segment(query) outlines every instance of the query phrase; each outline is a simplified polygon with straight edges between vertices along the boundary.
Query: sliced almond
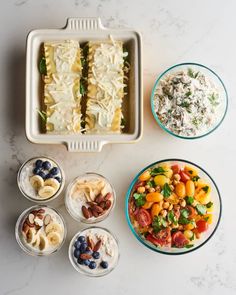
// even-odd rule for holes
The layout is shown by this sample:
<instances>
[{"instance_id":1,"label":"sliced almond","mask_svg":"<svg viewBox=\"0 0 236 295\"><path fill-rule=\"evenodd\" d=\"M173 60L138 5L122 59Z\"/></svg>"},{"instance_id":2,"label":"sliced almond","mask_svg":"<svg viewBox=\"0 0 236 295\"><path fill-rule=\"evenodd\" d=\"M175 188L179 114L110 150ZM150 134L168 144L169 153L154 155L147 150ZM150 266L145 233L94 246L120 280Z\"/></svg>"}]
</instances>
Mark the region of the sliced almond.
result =
<instances>
[{"instance_id":1,"label":"sliced almond","mask_svg":"<svg viewBox=\"0 0 236 295\"><path fill-rule=\"evenodd\" d=\"M112 195L109 191L105 196L104 199L105 201L111 199Z\"/></svg>"},{"instance_id":2,"label":"sliced almond","mask_svg":"<svg viewBox=\"0 0 236 295\"><path fill-rule=\"evenodd\" d=\"M100 206L96 205L95 204L92 208L92 210L97 212L98 213L102 213L103 211L103 210Z\"/></svg>"},{"instance_id":3,"label":"sliced almond","mask_svg":"<svg viewBox=\"0 0 236 295\"><path fill-rule=\"evenodd\" d=\"M90 211L84 206L82 206L82 210L83 216L87 219L91 218Z\"/></svg>"},{"instance_id":4,"label":"sliced almond","mask_svg":"<svg viewBox=\"0 0 236 295\"><path fill-rule=\"evenodd\" d=\"M46 216L45 214L44 221L44 225L47 226L51 221L51 217L48 213Z\"/></svg>"},{"instance_id":5,"label":"sliced almond","mask_svg":"<svg viewBox=\"0 0 236 295\"><path fill-rule=\"evenodd\" d=\"M36 216L34 220L34 223L39 226L42 227L43 225L43 220L39 218Z\"/></svg>"},{"instance_id":6,"label":"sliced almond","mask_svg":"<svg viewBox=\"0 0 236 295\"><path fill-rule=\"evenodd\" d=\"M84 260L91 259L92 257L92 255L85 253L81 254L80 253L80 258Z\"/></svg>"},{"instance_id":7,"label":"sliced almond","mask_svg":"<svg viewBox=\"0 0 236 295\"><path fill-rule=\"evenodd\" d=\"M105 209L108 210L111 206L112 202L111 204L111 200L107 200L105 204Z\"/></svg>"},{"instance_id":8,"label":"sliced almond","mask_svg":"<svg viewBox=\"0 0 236 295\"><path fill-rule=\"evenodd\" d=\"M100 195L99 193L95 199L95 202L98 204L100 204L104 199L103 195L100 193Z\"/></svg>"}]
</instances>

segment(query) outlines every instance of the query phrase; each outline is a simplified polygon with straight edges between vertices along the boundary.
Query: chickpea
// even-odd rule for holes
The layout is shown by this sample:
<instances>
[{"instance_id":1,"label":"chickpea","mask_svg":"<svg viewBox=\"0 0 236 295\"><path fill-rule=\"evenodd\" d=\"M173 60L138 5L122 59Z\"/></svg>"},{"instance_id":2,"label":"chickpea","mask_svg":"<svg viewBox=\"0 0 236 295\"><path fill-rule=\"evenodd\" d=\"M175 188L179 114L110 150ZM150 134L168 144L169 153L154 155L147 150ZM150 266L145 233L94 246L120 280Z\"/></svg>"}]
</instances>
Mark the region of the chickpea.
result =
<instances>
[{"instance_id":1,"label":"chickpea","mask_svg":"<svg viewBox=\"0 0 236 295\"><path fill-rule=\"evenodd\" d=\"M170 188L173 192L174 190L174 186L172 185L170 185Z\"/></svg>"},{"instance_id":2,"label":"chickpea","mask_svg":"<svg viewBox=\"0 0 236 295\"><path fill-rule=\"evenodd\" d=\"M183 230L183 228L184 230L183 225L179 225L178 228L178 230Z\"/></svg>"},{"instance_id":3,"label":"chickpea","mask_svg":"<svg viewBox=\"0 0 236 295\"><path fill-rule=\"evenodd\" d=\"M180 226L178 224L174 224L173 222L172 227L173 228L178 228Z\"/></svg>"},{"instance_id":4,"label":"chickpea","mask_svg":"<svg viewBox=\"0 0 236 295\"><path fill-rule=\"evenodd\" d=\"M181 206L184 207L186 206L186 201L183 199L180 203Z\"/></svg>"},{"instance_id":5,"label":"chickpea","mask_svg":"<svg viewBox=\"0 0 236 295\"><path fill-rule=\"evenodd\" d=\"M181 178L179 174L174 174L174 179L178 182L179 182Z\"/></svg>"},{"instance_id":6,"label":"chickpea","mask_svg":"<svg viewBox=\"0 0 236 295\"><path fill-rule=\"evenodd\" d=\"M155 179L152 177L150 177L149 181L153 181Z\"/></svg>"},{"instance_id":7,"label":"chickpea","mask_svg":"<svg viewBox=\"0 0 236 295\"><path fill-rule=\"evenodd\" d=\"M149 188L149 190L148 190L150 193L155 192L155 189L153 188Z\"/></svg>"},{"instance_id":8,"label":"chickpea","mask_svg":"<svg viewBox=\"0 0 236 295\"><path fill-rule=\"evenodd\" d=\"M141 194L145 192L145 187L141 186L139 188L138 186L137 192Z\"/></svg>"},{"instance_id":9,"label":"chickpea","mask_svg":"<svg viewBox=\"0 0 236 295\"><path fill-rule=\"evenodd\" d=\"M166 217L167 213L167 211L165 210L161 210L160 215L161 213L162 217Z\"/></svg>"},{"instance_id":10,"label":"chickpea","mask_svg":"<svg viewBox=\"0 0 236 295\"><path fill-rule=\"evenodd\" d=\"M175 181L174 179L173 184L175 187L178 183L178 181L176 180Z\"/></svg>"},{"instance_id":11,"label":"chickpea","mask_svg":"<svg viewBox=\"0 0 236 295\"><path fill-rule=\"evenodd\" d=\"M170 204L168 209L170 212L173 208L173 204Z\"/></svg>"},{"instance_id":12,"label":"chickpea","mask_svg":"<svg viewBox=\"0 0 236 295\"><path fill-rule=\"evenodd\" d=\"M193 207L196 207L197 203L197 201L195 199L194 202L192 204Z\"/></svg>"},{"instance_id":13,"label":"chickpea","mask_svg":"<svg viewBox=\"0 0 236 295\"><path fill-rule=\"evenodd\" d=\"M168 209L170 204L168 203L170 202L164 202L163 207L164 209Z\"/></svg>"},{"instance_id":14,"label":"chickpea","mask_svg":"<svg viewBox=\"0 0 236 295\"><path fill-rule=\"evenodd\" d=\"M159 185L155 187L155 189L157 192L161 192L161 187Z\"/></svg>"},{"instance_id":15,"label":"chickpea","mask_svg":"<svg viewBox=\"0 0 236 295\"><path fill-rule=\"evenodd\" d=\"M150 185L145 185L145 189L148 190L150 189Z\"/></svg>"}]
</instances>

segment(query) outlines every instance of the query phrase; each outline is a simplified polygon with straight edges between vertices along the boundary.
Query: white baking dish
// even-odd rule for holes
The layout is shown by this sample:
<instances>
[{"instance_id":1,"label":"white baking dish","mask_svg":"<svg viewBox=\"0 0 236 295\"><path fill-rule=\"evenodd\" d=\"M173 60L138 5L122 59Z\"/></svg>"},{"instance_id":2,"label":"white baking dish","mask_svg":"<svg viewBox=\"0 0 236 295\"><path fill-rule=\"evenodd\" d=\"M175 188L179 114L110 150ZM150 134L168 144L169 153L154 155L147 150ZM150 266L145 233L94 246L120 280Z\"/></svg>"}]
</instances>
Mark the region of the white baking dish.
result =
<instances>
[{"instance_id":1,"label":"white baking dish","mask_svg":"<svg viewBox=\"0 0 236 295\"><path fill-rule=\"evenodd\" d=\"M26 67L26 134L28 139L33 143L46 144L66 144L68 151L89 152L94 152L101 151L104 144L111 143L132 143L137 141L141 138L143 126L142 121L143 106L142 71L142 52L141 37L139 33L135 31L127 29L121 29L117 30L105 28L101 23L100 18L68 18L66 26L62 29L52 29L34 30L30 32L27 38ZM44 41L55 40L76 39L82 42L100 40L107 40L110 35L116 40L122 40L129 52L131 67L129 75L128 95L126 97L123 104L123 111L126 122L126 126L122 134L112 135L89 135L83 134L79 135L75 134L69 135L52 135L44 133L40 130L40 119L36 109L41 109L42 95L41 90L42 80L38 68L38 64L40 56L40 47Z\"/></svg>"}]
</instances>

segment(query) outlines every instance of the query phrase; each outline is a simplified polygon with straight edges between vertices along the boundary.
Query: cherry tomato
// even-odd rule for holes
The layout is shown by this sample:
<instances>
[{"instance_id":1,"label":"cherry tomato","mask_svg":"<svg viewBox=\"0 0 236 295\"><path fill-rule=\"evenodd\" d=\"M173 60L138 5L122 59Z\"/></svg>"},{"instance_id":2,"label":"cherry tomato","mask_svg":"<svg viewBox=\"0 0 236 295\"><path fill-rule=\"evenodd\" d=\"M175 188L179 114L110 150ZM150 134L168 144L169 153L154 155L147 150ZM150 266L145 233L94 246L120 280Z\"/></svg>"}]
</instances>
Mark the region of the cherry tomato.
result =
<instances>
[{"instance_id":1,"label":"cherry tomato","mask_svg":"<svg viewBox=\"0 0 236 295\"><path fill-rule=\"evenodd\" d=\"M195 216L196 216L196 210L191 206L187 205L186 207L189 213L189 214L188 218L191 219Z\"/></svg>"},{"instance_id":2,"label":"cherry tomato","mask_svg":"<svg viewBox=\"0 0 236 295\"><path fill-rule=\"evenodd\" d=\"M144 227L150 225L152 221L151 217L149 213L146 209L140 208L136 216L138 222L141 227Z\"/></svg>"},{"instance_id":3,"label":"cherry tomato","mask_svg":"<svg viewBox=\"0 0 236 295\"><path fill-rule=\"evenodd\" d=\"M146 240L150 241L152 243L157 246L170 246L171 242L171 236L170 229L168 228L166 229L161 230L157 233L152 235L153 234L149 234L146 236Z\"/></svg>"},{"instance_id":4,"label":"cherry tomato","mask_svg":"<svg viewBox=\"0 0 236 295\"><path fill-rule=\"evenodd\" d=\"M165 228L167 229L163 229L158 232L159 233L153 234L153 236L158 242L160 246L170 246L171 244L171 233L170 228Z\"/></svg>"},{"instance_id":5,"label":"cherry tomato","mask_svg":"<svg viewBox=\"0 0 236 295\"><path fill-rule=\"evenodd\" d=\"M200 233L205 232L208 228L208 223L204 220L200 220L196 222L197 227L197 231Z\"/></svg>"},{"instance_id":6,"label":"cherry tomato","mask_svg":"<svg viewBox=\"0 0 236 295\"><path fill-rule=\"evenodd\" d=\"M189 242L189 241L181 231L178 231L172 234L172 244L178 248L182 248L188 244Z\"/></svg>"},{"instance_id":7,"label":"cherry tomato","mask_svg":"<svg viewBox=\"0 0 236 295\"><path fill-rule=\"evenodd\" d=\"M174 174L178 174L180 171L180 166L177 164L173 165L172 164L171 168Z\"/></svg>"},{"instance_id":8,"label":"cherry tomato","mask_svg":"<svg viewBox=\"0 0 236 295\"><path fill-rule=\"evenodd\" d=\"M186 181L190 180L190 176L188 174L181 170L179 174L180 174L181 180L183 182L188 182Z\"/></svg>"}]
</instances>

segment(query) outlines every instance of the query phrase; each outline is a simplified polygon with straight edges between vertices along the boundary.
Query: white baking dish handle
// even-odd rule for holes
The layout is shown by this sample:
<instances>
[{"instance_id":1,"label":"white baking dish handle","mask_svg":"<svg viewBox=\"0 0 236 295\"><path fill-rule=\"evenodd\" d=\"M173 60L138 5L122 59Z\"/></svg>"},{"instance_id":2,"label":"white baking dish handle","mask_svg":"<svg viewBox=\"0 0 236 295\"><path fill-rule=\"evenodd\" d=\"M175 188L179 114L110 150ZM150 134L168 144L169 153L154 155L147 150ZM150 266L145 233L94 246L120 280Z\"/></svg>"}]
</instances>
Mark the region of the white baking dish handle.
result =
<instances>
[{"instance_id":1,"label":"white baking dish handle","mask_svg":"<svg viewBox=\"0 0 236 295\"><path fill-rule=\"evenodd\" d=\"M94 17L88 18L90 17L85 18L81 17L83 18L68 18L67 21L66 25L64 29L69 30L81 30L85 31L98 30L105 29L101 22L101 19L99 18Z\"/></svg>"},{"instance_id":2,"label":"white baking dish handle","mask_svg":"<svg viewBox=\"0 0 236 295\"><path fill-rule=\"evenodd\" d=\"M69 152L100 152L102 149L103 145L107 143L108 142L97 140L87 140L73 141L69 141L69 140L64 143L68 146L67 147Z\"/></svg>"}]
</instances>

